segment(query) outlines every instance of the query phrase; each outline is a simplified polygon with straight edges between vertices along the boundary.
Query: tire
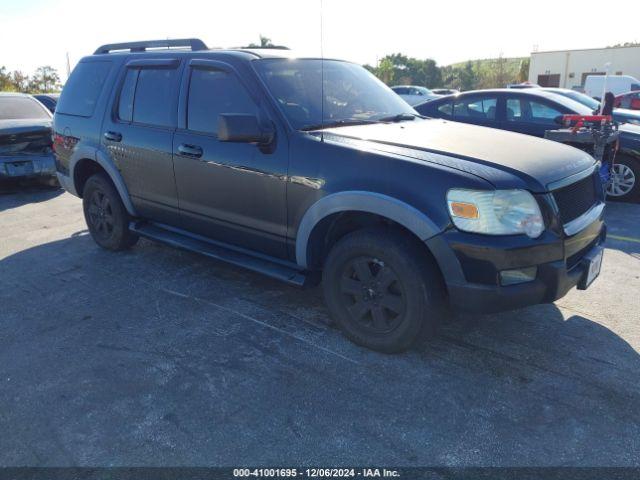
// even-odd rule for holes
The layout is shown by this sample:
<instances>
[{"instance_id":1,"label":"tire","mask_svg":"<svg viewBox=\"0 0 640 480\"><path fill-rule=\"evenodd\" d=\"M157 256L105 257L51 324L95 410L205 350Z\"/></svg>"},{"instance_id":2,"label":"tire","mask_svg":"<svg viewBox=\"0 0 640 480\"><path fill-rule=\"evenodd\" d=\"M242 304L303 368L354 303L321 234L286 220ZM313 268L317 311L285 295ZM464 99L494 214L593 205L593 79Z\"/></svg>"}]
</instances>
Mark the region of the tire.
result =
<instances>
[{"instance_id":1,"label":"tire","mask_svg":"<svg viewBox=\"0 0 640 480\"><path fill-rule=\"evenodd\" d=\"M440 273L434 260L422 250L416 240L401 232L383 229L367 229L353 232L342 238L330 251L323 269L323 291L330 313L347 338L358 344L370 349L386 353L395 353L405 351L420 337L432 336L443 313L445 291Z\"/></svg>"},{"instance_id":2,"label":"tire","mask_svg":"<svg viewBox=\"0 0 640 480\"><path fill-rule=\"evenodd\" d=\"M625 155L620 155L615 158L612 174L612 179L607 186L607 198L611 200L627 202L632 201L638 201L640 198L640 161Z\"/></svg>"},{"instance_id":3,"label":"tire","mask_svg":"<svg viewBox=\"0 0 640 480\"><path fill-rule=\"evenodd\" d=\"M83 191L83 207L85 219L91 236L98 245L108 250L117 251L124 250L134 245L139 238L130 232L129 227L130 218L117 191L108 177L104 173L93 174L86 182Z\"/></svg>"}]
</instances>

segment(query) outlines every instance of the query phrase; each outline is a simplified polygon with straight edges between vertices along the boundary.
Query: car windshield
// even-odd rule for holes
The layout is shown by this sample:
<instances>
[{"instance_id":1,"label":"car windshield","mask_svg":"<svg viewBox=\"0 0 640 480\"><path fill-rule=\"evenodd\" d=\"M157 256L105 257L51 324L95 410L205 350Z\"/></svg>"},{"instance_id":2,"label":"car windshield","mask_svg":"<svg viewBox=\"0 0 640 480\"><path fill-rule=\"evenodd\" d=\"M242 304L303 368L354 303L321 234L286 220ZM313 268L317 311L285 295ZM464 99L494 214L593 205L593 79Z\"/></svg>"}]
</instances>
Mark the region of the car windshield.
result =
<instances>
[{"instance_id":1,"label":"car windshield","mask_svg":"<svg viewBox=\"0 0 640 480\"><path fill-rule=\"evenodd\" d=\"M4 120L11 119L50 119L49 115L45 109L35 100L29 97L14 96L0 97L0 119Z\"/></svg>"},{"instance_id":2,"label":"car windshield","mask_svg":"<svg viewBox=\"0 0 640 480\"><path fill-rule=\"evenodd\" d=\"M556 92L578 102L588 107L592 110L598 109L600 105L598 101L587 95L579 92L571 91Z\"/></svg>"},{"instance_id":3,"label":"car windshield","mask_svg":"<svg viewBox=\"0 0 640 480\"><path fill-rule=\"evenodd\" d=\"M343 61L312 59L263 59L255 62L256 68L270 92L282 109L292 126L297 129L309 129L333 126L375 122L392 117L403 120L419 114L389 88L363 67Z\"/></svg>"}]
</instances>

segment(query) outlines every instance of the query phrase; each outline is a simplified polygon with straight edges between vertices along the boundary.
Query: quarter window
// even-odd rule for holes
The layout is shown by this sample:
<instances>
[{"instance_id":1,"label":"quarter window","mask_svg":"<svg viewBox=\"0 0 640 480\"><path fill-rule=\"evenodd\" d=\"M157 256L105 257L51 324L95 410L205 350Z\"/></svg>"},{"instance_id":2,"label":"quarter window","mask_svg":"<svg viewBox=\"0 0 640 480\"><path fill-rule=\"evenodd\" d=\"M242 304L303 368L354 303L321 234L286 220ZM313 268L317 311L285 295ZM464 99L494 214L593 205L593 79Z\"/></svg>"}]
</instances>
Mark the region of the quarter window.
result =
<instances>
[{"instance_id":1,"label":"quarter window","mask_svg":"<svg viewBox=\"0 0 640 480\"><path fill-rule=\"evenodd\" d=\"M111 61L92 61L90 62L81 62L75 68L66 83L57 106L57 112L70 115L89 117L93 115L97 101L101 92L107 76L111 68Z\"/></svg>"},{"instance_id":2,"label":"quarter window","mask_svg":"<svg viewBox=\"0 0 640 480\"><path fill-rule=\"evenodd\" d=\"M192 71L189 90L187 117L187 129L212 134L217 132L218 119L220 114L227 113L257 115L257 108L247 91L239 81L236 76L223 70L201 69L196 68Z\"/></svg>"}]
</instances>

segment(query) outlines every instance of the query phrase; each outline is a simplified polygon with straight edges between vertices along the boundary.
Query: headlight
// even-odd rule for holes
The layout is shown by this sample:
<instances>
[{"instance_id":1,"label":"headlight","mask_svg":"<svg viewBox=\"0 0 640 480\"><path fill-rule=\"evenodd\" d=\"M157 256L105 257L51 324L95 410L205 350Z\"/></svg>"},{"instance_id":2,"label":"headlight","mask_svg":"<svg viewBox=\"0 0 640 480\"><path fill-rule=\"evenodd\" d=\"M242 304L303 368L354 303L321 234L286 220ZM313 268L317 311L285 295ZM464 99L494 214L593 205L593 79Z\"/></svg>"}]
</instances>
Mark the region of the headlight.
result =
<instances>
[{"instance_id":1,"label":"headlight","mask_svg":"<svg viewBox=\"0 0 640 480\"><path fill-rule=\"evenodd\" d=\"M541 235L544 230L544 223L538 203L528 191L522 190L502 190L488 191L457 189L450 189L447 194L447 200L449 213L454 224L459 230L494 235L525 234L532 238L536 238Z\"/></svg>"}]
</instances>

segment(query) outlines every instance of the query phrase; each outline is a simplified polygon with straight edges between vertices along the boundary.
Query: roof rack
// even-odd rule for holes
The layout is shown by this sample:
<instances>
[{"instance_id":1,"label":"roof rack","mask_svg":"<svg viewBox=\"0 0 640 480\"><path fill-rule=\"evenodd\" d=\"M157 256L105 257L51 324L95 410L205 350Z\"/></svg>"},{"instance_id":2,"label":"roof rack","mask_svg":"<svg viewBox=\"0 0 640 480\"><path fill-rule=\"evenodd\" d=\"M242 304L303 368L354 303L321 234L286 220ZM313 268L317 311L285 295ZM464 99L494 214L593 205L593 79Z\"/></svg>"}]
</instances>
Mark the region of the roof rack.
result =
<instances>
[{"instance_id":1,"label":"roof rack","mask_svg":"<svg viewBox=\"0 0 640 480\"><path fill-rule=\"evenodd\" d=\"M192 51L208 50L208 48L202 40L194 38L187 39L172 39L144 41L109 44L100 46L93 54L108 54L114 51L128 50L131 52L143 52L149 49L160 48L183 47L190 47Z\"/></svg>"}]
</instances>

